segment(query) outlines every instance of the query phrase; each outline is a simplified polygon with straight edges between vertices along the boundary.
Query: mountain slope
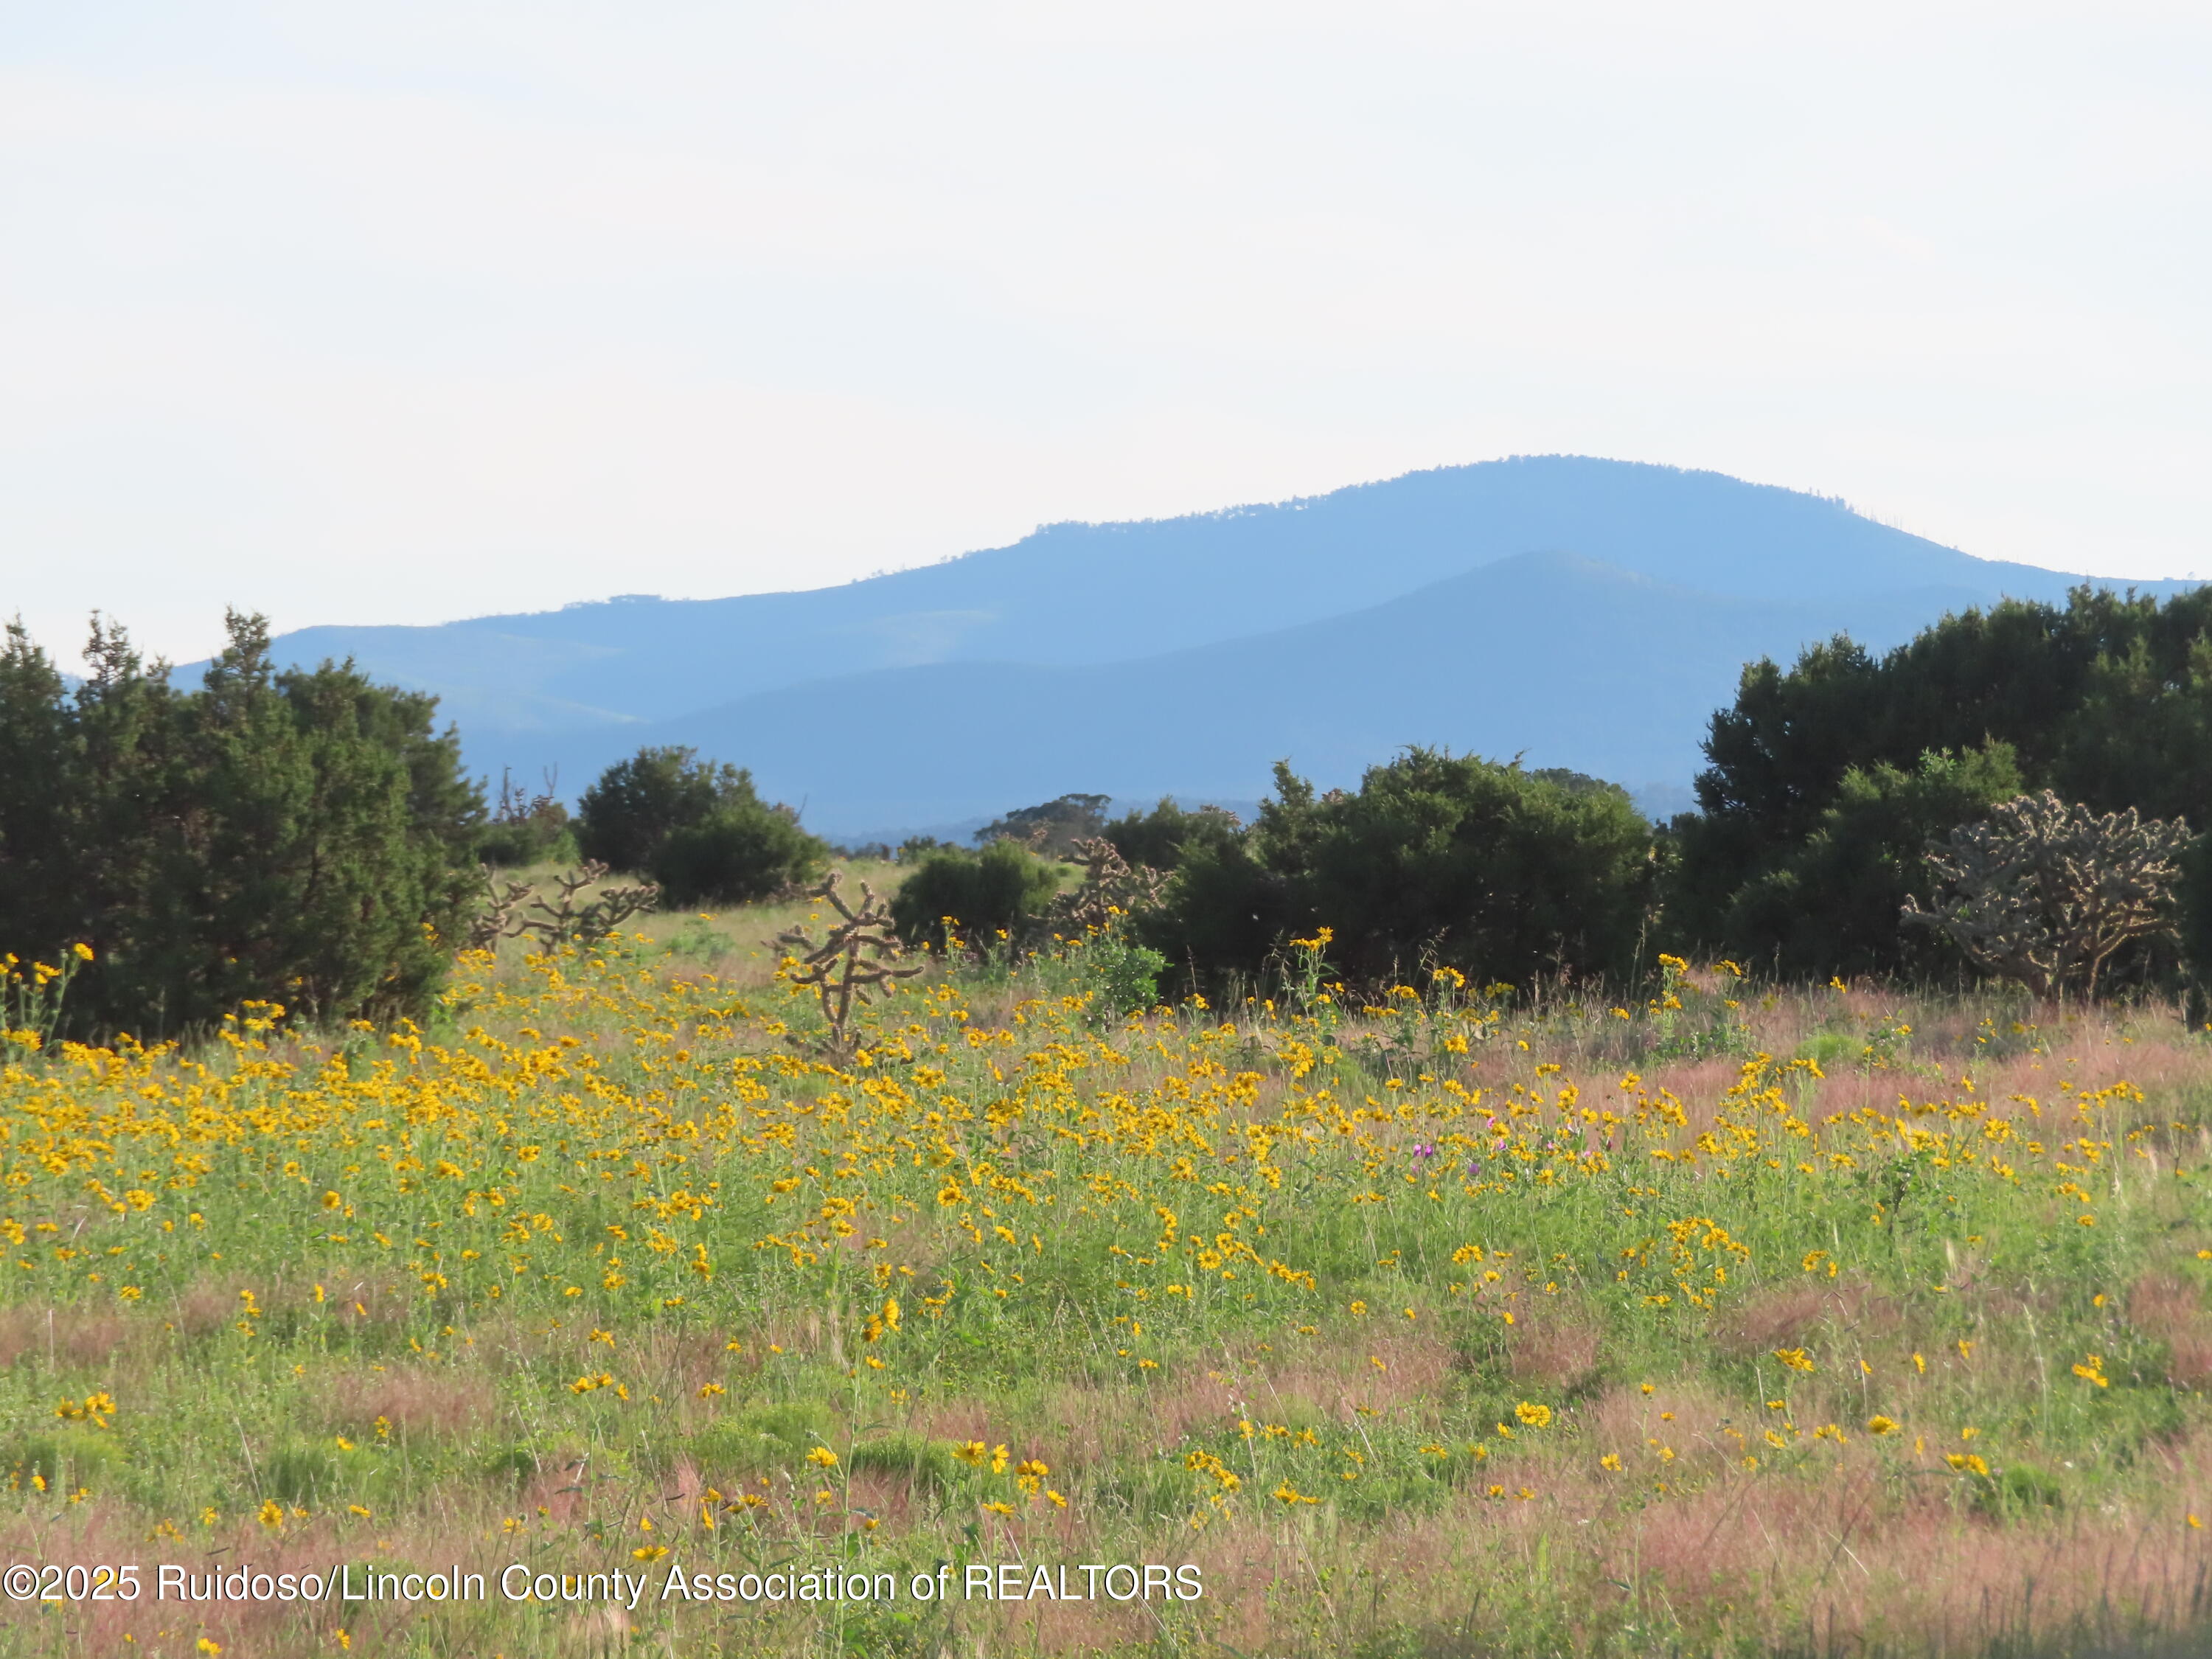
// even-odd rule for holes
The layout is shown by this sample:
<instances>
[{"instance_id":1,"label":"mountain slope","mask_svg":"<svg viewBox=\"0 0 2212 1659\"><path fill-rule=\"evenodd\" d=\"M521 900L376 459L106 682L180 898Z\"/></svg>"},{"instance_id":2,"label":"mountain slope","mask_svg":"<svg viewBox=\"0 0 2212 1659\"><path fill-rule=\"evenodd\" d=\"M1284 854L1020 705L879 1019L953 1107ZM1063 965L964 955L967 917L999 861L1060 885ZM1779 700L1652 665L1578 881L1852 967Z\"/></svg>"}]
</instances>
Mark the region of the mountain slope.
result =
<instances>
[{"instance_id":1,"label":"mountain slope","mask_svg":"<svg viewBox=\"0 0 2212 1659\"><path fill-rule=\"evenodd\" d=\"M1972 604L2014 596L2057 598L2075 577L1980 560L1869 520L1829 500L1703 472L1567 456L1439 469L1297 501L1157 521L1047 526L1015 544L838 587L694 602L630 598L534 615L486 617L433 628L313 628L280 637L279 654L302 662L350 654L375 674L437 693L484 755L504 745L494 738L661 720L771 689L843 674L935 663L1002 661L1070 666L1133 659L1298 626L1383 603L1441 580L1532 551L1572 551L1629 571L1725 596L1778 603L1843 601L1881 592L1942 586Z\"/></svg>"},{"instance_id":2,"label":"mountain slope","mask_svg":"<svg viewBox=\"0 0 2212 1659\"><path fill-rule=\"evenodd\" d=\"M1972 596L1967 589L1924 587L1852 600L1783 602L1713 595L1576 555L1544 553L1504 561L1353 614L1259 636L1109 665L940 664L853 675L757 694L713 709L576 742L560 754L564 776L583 777L644 742L682 743L750 767L766 792L805 806L810 825L840 836L964 819L1077 789L1146 800L1158 795L1249 800L1267 793L1270 764L1279 757L1323 786L1354 785L1364 768L1414 742L1577 769L1632 785L1688 778L1710 712L1729 698L1746 657L1791 657L1801 645L1841 628L1873 644L1890 644Z\"/></svg>"},{"instance_id":3,"label":"mountain slope","mask_svg":"<svg viewBox=\"0 0 2212 1659\"><path fill-rule=\"evenodd\" d=\"M1280 755L1331 785L1416 741L1529 759L1680 793L1712 709L1731 698L1741 664L1842 630L1884 647L1953 611L2012 596L2058 600L2081 577L1976 558L1864 519L1838 502L1709 472L1554 456L1440 469L1291 502L1157 521L1048 526L1013 544L838 587L691 602L641 597L423 628L312 628L278 637L282 661L352 656L373 676L438 694L477 769L558 768L569 793L643 741L677 741L755 769L765 787L838 833L957 822L1073 789L1252 799Z\"/></svg>"}]
</instances>

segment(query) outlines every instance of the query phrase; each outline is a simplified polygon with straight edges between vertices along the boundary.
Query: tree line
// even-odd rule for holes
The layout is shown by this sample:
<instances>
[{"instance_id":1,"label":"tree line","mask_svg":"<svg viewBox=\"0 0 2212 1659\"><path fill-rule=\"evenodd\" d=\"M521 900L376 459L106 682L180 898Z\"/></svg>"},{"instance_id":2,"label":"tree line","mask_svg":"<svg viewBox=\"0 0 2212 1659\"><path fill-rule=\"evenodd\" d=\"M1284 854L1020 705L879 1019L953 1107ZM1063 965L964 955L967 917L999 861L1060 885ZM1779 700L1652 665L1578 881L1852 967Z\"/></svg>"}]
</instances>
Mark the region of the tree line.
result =
<instances>
[{"instance_id":1,"label":"tree line","mask_svg":"<svg viewBox=\"0 0 2212 1659\"><path fill-rule=\"evenodd\" d=\"M2003 974L2042 992L2136 986L2201 993L2212 970L2212 589L2160 600L2082 586L2062 605L2017 601L1948 617L1880 656L1841 635L1806 649L1788 669L1765 659L1745 668L1734 701L1711 716L1693 811L1652 825L1619 788L1595 779L1415 749L1367 771L1358 789L1319 794L1284 764L1252 825L1168 803L1106 824L1097 797L1071 796L1012 815L984 833L1049 851L1085 813L1129 861L1174 873L1162 901L1132 926L1196 986L1261 977L1285 940L1330 927L1334 963L1370 983L1439 967L1524 985L1541 976L1634 978L1665 951L1727 957L1787 979L1880 976L1946 983ZM903 890L912 912L961 913L991 931L1018 934L1042 904L1042 880L1002 843L997 850L931 849ZM2036 941L2031 933L2071 927L2080 939ZM2063 868L2080 890L2055 891Z\"/></svg>"},{"instance_id":2,"label":"tree line","mask_svg":"<svg viewBox=\"0 0 2212 1659\"><path fill-rule=\"evenodd\" d=\"M1796 976L1871 974L1946 977L1967 967L1950 940L1900 921L1908 900L1925 904L1936 883L1929 852L2005 800L2043 790L2092 811L2186 824L2196 832L2182 860L2174 936L2139 951L2120 970L2141 982L2171 978L2212 962L2212 842L2202 832L2212 826L2212 588L2159 600L2082 586L2062 606L2014 601L1948 617L1879 658L1843 635L1806 650L1787 672L1767 660L1747 667L1732 705L1715 714L1704 746L1709 763L1695 781L1698 810L1669 824L1668 926L1677 936Z\"/></svg>"},{"instance_id":3,"label":"tree line","mask_svg":"<svg viewBox=\"0 0 2212 1659\"><path fill-rule=\"evenodd\" d=\"M1357 789L1320 791L1284 763L1254 823L1170 802L1109 820L1105 797L1073 795L1008 813L963 847L908 842L892 918L913 947L1026 947L1070 913L1066 890L1091 846L1145 873L1143 903L1113 923L1190 989L1265 981L1290 940L1328 930L1331 967L1376 984L1445 969L1482 981L1636 977L1664 950L1726 955L1788 978L1879 975L1942 981L2008 970L1991 934L2006 888L2033 884L2004 833L2061 861L2135 836L2139 924L2097 948L2100 985L2181 988L2212 975L2212 590L2160 601L2082 586L2063 606L2015 601L1948 617L1880 656L1839 635L1781 665L1754 662L1706 732L1695 811L1654 825L1619 787L1593 778L1416 748L1369 769ZM332 1019L422 1012L481 902L482 866L583 860L647 878L667 906L748 902L812 880L836 852L737 768L681 749L647 749L606 769L568 811L552 782L534 794L502 780L495 799L463 770L457 734L437 727L434 698L373 683L349 663L279 671L261 618L232 614L225 647L191 690L97 621L76 684L15 625L0 647L0 952L19 984L33 962L70 964L70 1029L154 1037L204 1030L251 999ZM1972 860L1985 872L1979 899L1960 896ZM2043 989L2081 979L2063 966Z\"/></svg>"}]
</instances>

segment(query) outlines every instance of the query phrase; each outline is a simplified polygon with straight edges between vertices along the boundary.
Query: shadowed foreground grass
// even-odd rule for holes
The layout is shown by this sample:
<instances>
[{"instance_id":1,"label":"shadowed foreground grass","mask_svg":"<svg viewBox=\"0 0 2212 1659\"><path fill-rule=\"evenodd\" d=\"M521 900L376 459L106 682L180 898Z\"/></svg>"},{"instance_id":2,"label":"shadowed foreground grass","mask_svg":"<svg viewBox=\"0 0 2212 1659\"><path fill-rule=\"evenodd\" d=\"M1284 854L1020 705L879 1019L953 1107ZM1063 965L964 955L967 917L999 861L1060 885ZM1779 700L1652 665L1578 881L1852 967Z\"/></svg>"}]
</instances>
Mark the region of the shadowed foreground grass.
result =
<instances>
[{"instance_id":1,"label":"shadowed foreground grass","mask_svg":"<svg viewBox=\"0 0 2212 1659\"><path fill-rule=\"evenodd\" d=\"M746 956L768 926L676 917L592 957L466 958L433 1027L314 1035L251 1008L207 1051L46 1049L16 1036L0 1087L0 1561L140 1565L139 1600L0 1603L0 1652L32 1654L1163 1653L1261 1655L2027 1655L2196 1652L2212 1594L2209 1419L2212 1052L2172 1015L1850 990L1773 991L1684 965L1638 1007L1428 981L1348 1007L1311 941L1281 1002L1103 1017L1086 945L1023 968L933 969L873 1010L866 1048L842 1068L811 1057L815 1012ZM209 1571L483 1574L484 1601L155 1602L157 1565ZM707 1603L661 1594L684 1575L895 1574L897 1600ZM504 1601L500 1573L636 1576L638 1605ZM913 1600L914 1577L1011 1564L1024 1599ZM1119 1601L1084 1565L1194 1571Z\"/></svg>"}]
</instances>

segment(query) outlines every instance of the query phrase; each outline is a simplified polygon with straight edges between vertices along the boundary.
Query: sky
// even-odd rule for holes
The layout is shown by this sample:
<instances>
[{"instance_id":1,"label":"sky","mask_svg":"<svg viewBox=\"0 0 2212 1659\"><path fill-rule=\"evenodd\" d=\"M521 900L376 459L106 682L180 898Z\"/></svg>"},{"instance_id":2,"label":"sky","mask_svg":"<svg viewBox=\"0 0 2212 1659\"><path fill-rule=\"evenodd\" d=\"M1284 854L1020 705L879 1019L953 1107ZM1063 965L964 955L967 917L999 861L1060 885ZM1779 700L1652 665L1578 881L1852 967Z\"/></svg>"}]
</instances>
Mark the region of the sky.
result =
<instances>
[{"instance_id":1,"label":"sky","mask_svg":"<svg viewBox=\"0 0 2212 1659\"><path fill-rule=\"evenodd\" d=\"M178 660L212 647L226 605L268 612L276 625L441 620L641 592L691 598L823 585L1013 540L1043 521L1153 517L1316 493L1420 467L1565 452L1704 467L1823 494L1970 553L2106 575L2212 574L2212 7L2163 5L1266 3L732 3L377 0L375 4L0 3L0 607L70 659L95 608Z\"/></svg>"}]
</instances>

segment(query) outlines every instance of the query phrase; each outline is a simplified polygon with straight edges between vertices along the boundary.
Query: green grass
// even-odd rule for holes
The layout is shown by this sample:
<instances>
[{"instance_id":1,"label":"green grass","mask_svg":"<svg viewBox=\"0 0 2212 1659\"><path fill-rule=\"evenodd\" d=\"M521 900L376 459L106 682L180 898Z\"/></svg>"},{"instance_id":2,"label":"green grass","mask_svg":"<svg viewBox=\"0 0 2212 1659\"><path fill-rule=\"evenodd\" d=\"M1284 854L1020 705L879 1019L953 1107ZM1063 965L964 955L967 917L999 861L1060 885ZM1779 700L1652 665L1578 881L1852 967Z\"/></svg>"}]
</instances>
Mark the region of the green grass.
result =
<instances>
[{"instance_id":1,"label":"green grass","mask_svg":"<svg viewBox=\"0 0 2212 1659\"><path fill-rule=\"evenodd\" d=\"M428 1029L314 1035L244 1020L204 1054L39 1054L15 1045L0 1118L0 1468L10 1559L504 1568L743 1573L794 1562L915 1576L981 1562L1190 1564L1205 1598L720 1609L647 1602L622 1618L538 1606L0 1608L0 1653L310 1653L432 1654L1152 1652L1291 1655L2002 1654L2182 1651L2202 1636L2212 1494L2205 1467L2212 1049L2161 1008L2033 1009L2004 998L1770 988L1687 972L1636 1006L1413 987L1363 1009L1310 988L1283 1003L1104 1018L1082 945L1018 969L939 966L877 1008L863 1057L841 1072L812 1057L819 1015L777 981L761 943L805 909L653 919L592 957L468 960Z\"/></svg>"}]
</instances>

